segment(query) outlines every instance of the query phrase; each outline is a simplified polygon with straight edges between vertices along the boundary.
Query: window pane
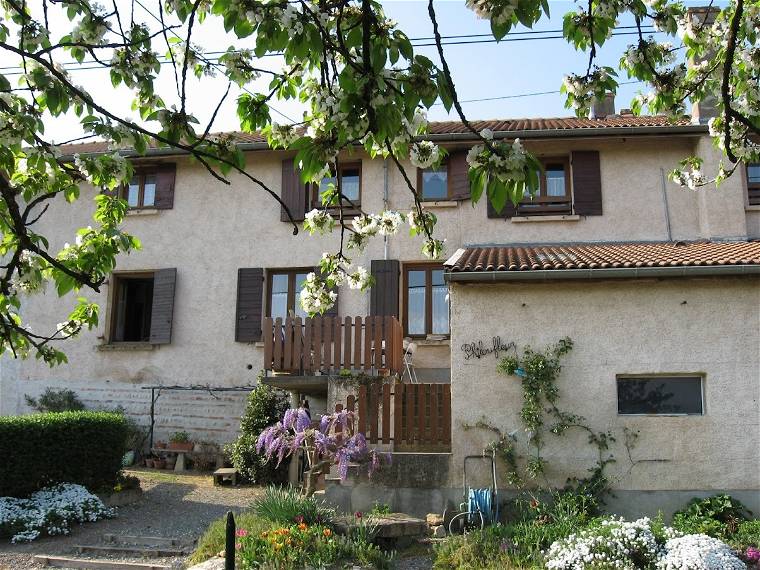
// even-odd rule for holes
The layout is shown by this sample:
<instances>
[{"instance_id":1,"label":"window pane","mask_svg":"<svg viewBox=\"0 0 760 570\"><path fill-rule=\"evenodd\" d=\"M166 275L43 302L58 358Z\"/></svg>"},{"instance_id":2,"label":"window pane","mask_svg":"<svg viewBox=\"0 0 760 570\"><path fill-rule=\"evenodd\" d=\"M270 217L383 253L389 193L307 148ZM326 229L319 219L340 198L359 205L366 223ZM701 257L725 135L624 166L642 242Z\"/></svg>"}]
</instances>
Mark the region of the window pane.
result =
<instances>
[{"instance_id":1,"label":"window pane","mask_svg":"<svg viewBox=\"0 0 760 570\"><path fill-rule=\"evenodd\" d=\"M760 163L755 163L747 165L747 171L748 183L753 184L760 184Z\"/></svg>"},{"instance_id":2,"label":"window pane","mask_svg":"<svg viewBox=\"0 0 760 570\"><path fill-rule=\"evenodd\" d=\"M436 169L427 169L423 171L421 176L422 180L422 200L445 200L448 196L447 169L444 165Z\"/></svg>"},{"instance_id":3,"label":"window pane","mask_svg":"<svg viewBox=\"0 0 760 570\"><path fill-rule=\"evenodd\" d=\"M337 181L335 177L327 177L322 179L319 186L319 195L317 198L320 205L322 204L322 195L327 189L330 184L336 185Z\"/></svg>"},{"instance_id":4,"label":"window pane","mask_svg":"<svg viewBox=\"0 0 760 570\"><path fill-rule=\"evenodd\" d=\"M153 206L155 202L155 197L156 185L157 179L155 175L149 175L145 177L145 180L143 198L143 206Z\"/></svg>"},{"instance_id":5,"label":"window pane","mask_svg":"<svg viewBox=\"0 0 760 570\"><path fill-rule=\"evenodd\" d=\"M618 414L703 414L702 395L702 379L698 377L656 377L654 378L619 378L617 382L618 386Z\"/></svg>"},{"instance_id":6,"label":"window pane","mask_svg":"<svg viewBox=\"0 0 760 570\"><path fill-rule=\"evenodd\" d=\"M360 198L360 170L357 166L352 168L343 168L341 171L341 190L344 196L353 202L358 203Z\"/></svg>"},{"instance_id":7,"label":"window pane","mask_svg":"<svg viewBox=\"0 0 760 570\"><path fill-rule=\"evenodd\" d=\"M127 200L129 207L137 207L139 204L139 192L140 182L139 177L135 177L131 180L127 189L125 199Z\"/></svg>"},{"instance_id":8,"label":"window pane","mask_svg":"<svg viewBox=\"0 0 760 570\"><path fill-rule=\"evenodd\" d=\"M448 288L444 281L444 270L432 270L432 334L449 334L449 295Z\"/></svg>"},{"instance_id":9,"label":"window pane","mask_svg":"<svg viewBox=\"0 0 760 570\"><path fill-rule=\"evenodd\" d=\"M550 164L546 166L547 196L566 196L565 172L563 164Z\"/></svg>"},{"instance_id":10,"label":"window pane","mask_svg":"<svg viewBox=\"0 0 760 570\"><path fill-rule=\"evenodd\" d=\"M425 270L412 270L407 273L408 302L407 305L407 323L408 327L407 334L414 335L422 335L426 334L425 325L426 285Z\"/></svg>"},{"instance_id":11,"label":"window pane","mask_svg":"<svg viewBox=\"0 0 760 570\"><path fill-rule=\"evenodd\" d=\"M286 274L274 274L272 277L272 289L270 293L271 299L271 317L274 318L280 317L284 319L287 317L288 286L289 276Z\"/></svg>"},{"instance_id":12,"label":"window pane","mask_svg":"<svg viewBox=\"0 0 760 570\"><path fill-rule=\"evenodd\" d=\"M307 277L307 273L299 273L294 277L296 278L295 291L294 309L295 315L304 318L306 318L308 315L302 308L300 300L300 293L302 289Z\"/></svg>"}]
</instances>

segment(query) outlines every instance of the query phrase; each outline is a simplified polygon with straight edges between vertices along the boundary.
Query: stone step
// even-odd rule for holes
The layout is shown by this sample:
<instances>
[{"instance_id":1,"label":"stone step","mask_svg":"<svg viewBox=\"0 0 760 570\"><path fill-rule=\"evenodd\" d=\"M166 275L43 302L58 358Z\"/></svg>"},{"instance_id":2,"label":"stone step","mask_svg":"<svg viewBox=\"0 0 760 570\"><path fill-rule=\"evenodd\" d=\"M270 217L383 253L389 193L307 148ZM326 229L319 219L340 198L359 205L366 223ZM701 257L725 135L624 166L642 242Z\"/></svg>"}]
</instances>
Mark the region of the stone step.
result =
<instances>
[{"instance_id":1,"label":"stone step","mask_svg":"<svg viewBox=\"0 0 760 570\"><path fill-rule=\"evenodd\" d=\"M162 537L152 536L141 536L125 535L105 533L103 536L104 543L113 544L134 546L159 547L185 547L190 548L195 544L195 540L189 537L183 538Z\"/></svg>"},{"instance_id":2,"label":"stone step","mask_svg":"<svg viewBox=\"0 0 760 570\"><path fill-rule=\"evenodd\" d=\"M43 566L71 569L84 570L172 570L172 566L161 564L114 561L110 560L84 559L68 557L41 555L36 555L33 560Z\"/></svg>"},{"instance_id":3,"label":"stone step","mask_svg":"<svg viewBox=\"0 0 760 570\"><path fill-rule=\"evenodd\" d=\"M153 558L183 556L189 554L189 549L184 548L160 547L152 547L121 545L112 546L104 545L75 545L74 547L79 554L98 554L106 556L112 555L125 556L130 556L146 558Z\"/></svg>"}]
</instances>

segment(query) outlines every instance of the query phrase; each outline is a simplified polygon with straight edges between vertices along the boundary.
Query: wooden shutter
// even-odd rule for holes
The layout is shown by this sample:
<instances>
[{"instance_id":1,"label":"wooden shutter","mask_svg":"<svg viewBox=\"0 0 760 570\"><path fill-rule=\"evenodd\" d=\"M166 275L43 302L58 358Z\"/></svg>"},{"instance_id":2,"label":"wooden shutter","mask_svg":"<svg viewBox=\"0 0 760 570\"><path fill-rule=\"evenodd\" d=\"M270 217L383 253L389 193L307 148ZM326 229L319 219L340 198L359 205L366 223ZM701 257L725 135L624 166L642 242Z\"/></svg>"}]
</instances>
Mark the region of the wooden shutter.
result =
<instances>
[{"instance_id":1,"label":"wooden shutter","mask_svg":"<svg viewBox=\"0 0 760 570\"><path fill-rule=\"evenodd\" d=\"M239 268L238 272L236 316L235 327L235 342L255 342L262 340L263 288L264 275L263 268Z\"/></svg>"},{"instance_id":2,"label":"wooden shutter","mask_svg":"<svg viewBox=\"0 0 760 570\"><path fill-rule=\"evenodd\" d=\"M293 159L287 159L282 162L282 184L281 199L288 208L294 221L303 221L305 217L307 200L307 186L301 181L299 170L295 167ZM290 221L286 209L281 206L281 221Z\"/></svg>"},{"instance_id":3,"label":"wooden shutter","mask_svg":"<svg viewBox=\"0 0 760 570\"><path fill-rule=\"evenodd\" d=\"M176 169L176 164L162 164L157 167L156 173L157 181L156 185L155 204L156 209L173 209Z\"/></svg>"},{"instance_id":4,"label":"wooden shutter","mask_svg":"<svg viewBox=\"0 0 760 570\"><path fill-rule=\"evenodd\" d=\"M173 310L175 293L176 275L176 268L158 270L154 274L154 280L150 335L150 344L167 344L171 342L171 338L173 318Z\"/></svg>"},{"instance_id":5,"label":"wooden shutter","mask_svg":"<svg viewBox=\"0 0 760 570\"><path fill-rule=\"evenodd\" d=\"M466 160L466 152L462 151L454 151L449 155L448 166L448 176L449 192L451 200L469 200L471 195L470 192L470 184L468 174L469 166Z\"/></svg>"},{"instance_id":6,"label":"wooden shutter","mask_svg":"<svg viewBox=\"0 0 760 570\"><path fill-rule=\"evenodd\" d=\"M516 207L511 200L507 200L507 202L500 213L496 211L487 195L486 195L484 191L483 199L485 199L487 203L487 218L501 218L506 219L514 217L517 215L517 211Z\"/></svg>"},{"instance_id":7,"label":"wooden shutter","mask_svg":"<svg viewBox=\"0 0 760 570\"><path fill-rule=\"evenodd\" d=\"M371 273L375 280L375 282L370 291L370 299L371 303L370 314L373 316L399 316L399 286L400 264L399 260L371 260Z\"/></svg>"},{"instance_id":8,"label":"wooden shutter","mask_svg":"<svg viewBox=\"0 0 760 570\"><path fill-rule=\"evenodd\" d=\"M572 171L574 213L580 215L602 215L602 193L599 151L575 151L571 153Z\"/></svg>"}]
</instances>

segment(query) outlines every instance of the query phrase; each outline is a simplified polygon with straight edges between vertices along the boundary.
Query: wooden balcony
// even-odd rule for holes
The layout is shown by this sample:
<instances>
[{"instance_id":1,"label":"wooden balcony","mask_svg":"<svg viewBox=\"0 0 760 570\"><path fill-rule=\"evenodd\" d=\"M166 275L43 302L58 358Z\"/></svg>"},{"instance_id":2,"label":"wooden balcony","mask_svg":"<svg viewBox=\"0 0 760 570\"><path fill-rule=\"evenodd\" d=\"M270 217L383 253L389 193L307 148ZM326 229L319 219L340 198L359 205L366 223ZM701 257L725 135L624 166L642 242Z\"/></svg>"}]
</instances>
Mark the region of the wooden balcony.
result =
<instances>
[{"instance_id":1,"label":"wooden balcony","mask_svg":"<svg viewBox=\"0 0 760 570\"><path fill-rule=\"evenodd\" d=\"M305 376L338 374L343 370L379 375L392 374L401 374L403 357L402 340L402 326L395 317L357 317L342 317L286 318L264 318L264 367L267 371Z\"/></svg>"}]
</instances>

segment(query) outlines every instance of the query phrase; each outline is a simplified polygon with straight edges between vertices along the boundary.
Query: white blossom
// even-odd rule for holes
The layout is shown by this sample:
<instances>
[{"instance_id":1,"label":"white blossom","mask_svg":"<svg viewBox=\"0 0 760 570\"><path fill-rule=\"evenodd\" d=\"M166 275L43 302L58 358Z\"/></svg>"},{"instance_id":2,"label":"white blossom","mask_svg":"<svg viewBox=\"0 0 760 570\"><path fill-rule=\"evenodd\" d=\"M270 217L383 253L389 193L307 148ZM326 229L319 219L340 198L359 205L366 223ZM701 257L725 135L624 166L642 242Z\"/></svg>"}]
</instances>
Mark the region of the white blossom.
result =
<instances>
[{"instance_id":1,"label":"white blossom","mask_svg":"<svg viewBox=\"0 0 760 570\"><path fill-rule=\"evenodd\" d=\"M440 156L440 151L437 145L436 145L430 141L420 141L412 144L410 148L410 160L413 166L424 169L430 167L438 161Z\"/></svg>"}]
</instances>

